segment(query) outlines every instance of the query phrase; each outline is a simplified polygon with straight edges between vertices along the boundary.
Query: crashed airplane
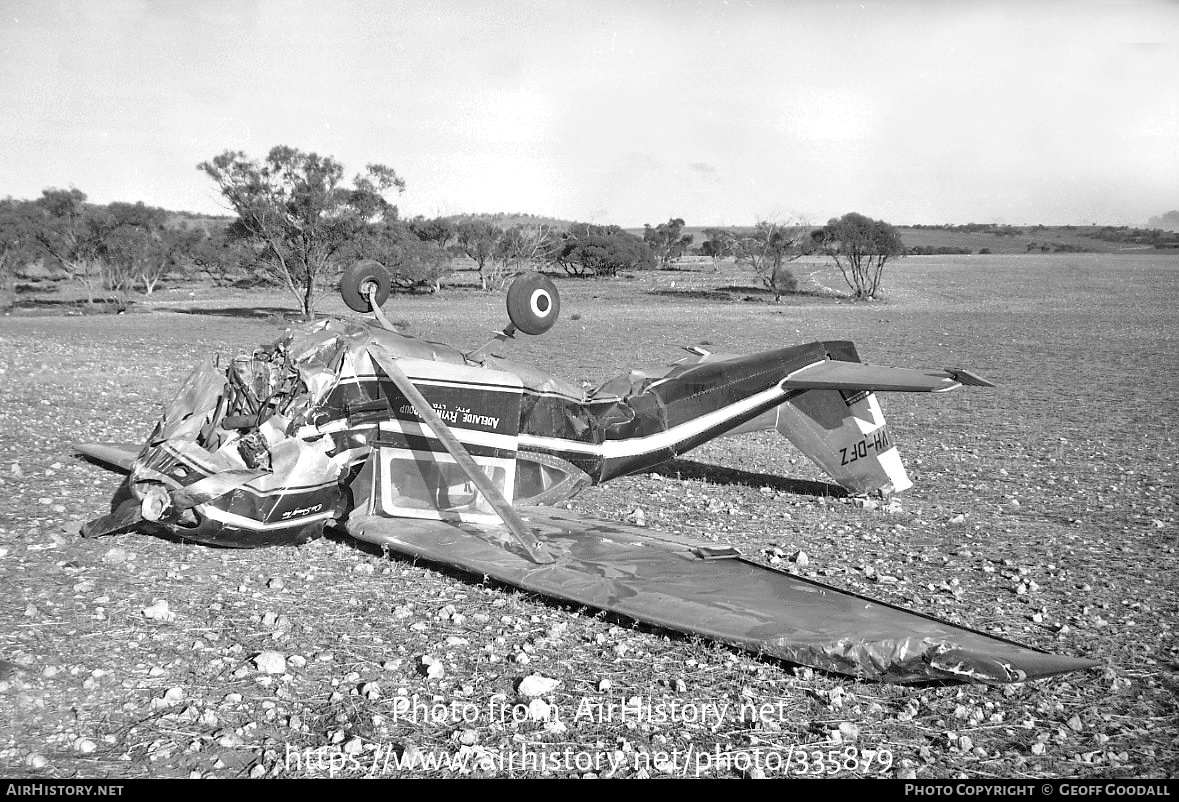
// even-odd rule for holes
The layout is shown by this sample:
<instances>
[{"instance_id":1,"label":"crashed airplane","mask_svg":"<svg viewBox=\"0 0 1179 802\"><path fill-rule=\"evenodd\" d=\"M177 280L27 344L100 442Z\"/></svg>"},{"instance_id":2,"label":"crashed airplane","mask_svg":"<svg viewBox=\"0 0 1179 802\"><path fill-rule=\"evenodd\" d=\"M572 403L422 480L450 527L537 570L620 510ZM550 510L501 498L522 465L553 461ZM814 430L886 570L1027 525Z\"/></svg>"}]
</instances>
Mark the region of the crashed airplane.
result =
<instances>
[{"instance_id":1,"label":"crashed airplane","mask_svg":"<svg viewBox=\"0 0 1179 802\"><path fill-rule=\"evenodd\" d=\"M992 386L964 369L925 371L864 365L850 342L819 342L727 358L696 350L690 358L656 372L632 371L587 392L541 371L491 355L488 349L518 333L544 334L559 317L559 294L549 278L532 272L517 279L508 292L509 325L485 346L466 352L396 332L380 310L390 286L380 265L362 262L346 270L341 289L348 306L377 320L323 319L290 329L275 344L224 362L213 356L198 365L141 447L83 443L80 453L127 472L109 513L82 527L87 538L135 530L216 546L243 547L298 544L320 535L330 525L388 550L671 629L701 635L802 665L880 681L1016 682L1097 665L1089 660L1056 656L744 560L732 546L584 516L552 507L592 485L654 467L718 436L775 428L850 492L892 494L910 486L874 391L945 392L963 385Z\"/></svg>"}]
</instances>

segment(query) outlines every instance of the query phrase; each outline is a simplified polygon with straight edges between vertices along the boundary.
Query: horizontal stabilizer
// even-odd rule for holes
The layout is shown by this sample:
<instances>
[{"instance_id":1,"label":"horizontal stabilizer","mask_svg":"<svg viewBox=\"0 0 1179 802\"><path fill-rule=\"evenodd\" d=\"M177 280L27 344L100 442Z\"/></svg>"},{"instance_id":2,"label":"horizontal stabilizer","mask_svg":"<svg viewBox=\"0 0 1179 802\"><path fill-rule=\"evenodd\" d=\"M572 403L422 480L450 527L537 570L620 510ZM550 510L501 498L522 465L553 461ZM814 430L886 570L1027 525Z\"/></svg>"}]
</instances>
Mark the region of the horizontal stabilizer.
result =
<instances>
[{"instance_id":1,"label":"horizontal stabilizer","mask_svg":"<svg viewBox=\"0 0 1179 802\"><path fill-rule=\"evenodd\" d=\"M963 385L993 387L993 384L967 371L960 369L926 371L914 369L867 365L862 363L833 360L823 360L793 372L781 383L784 388L861 391L926 392L940 393L954 390Z\"/></svg>"},{"instance_id":2,"label":"horizontal stabilizer","mask_svg":"<svg viewBox=\"0 0 1179 802\"><path fill-rule=\"evenodd\" d=\"M125 472L130 472L132 465L141 449L140 445L134 444L112 443L82 443L75 445L75 451L80 454L113 469Z\"/></svg>"},{"instance_id":3,"label":"horizontal stabilizer","mask_svg":"<svg viewBox=\"0 0 1179 802\"><path fill-rule=\"evenodd\" d=\"M956 381L965 386L995 387L996 385L969 371L959 368L946 368L945 371Z\"/></svg>"}]
</instances>

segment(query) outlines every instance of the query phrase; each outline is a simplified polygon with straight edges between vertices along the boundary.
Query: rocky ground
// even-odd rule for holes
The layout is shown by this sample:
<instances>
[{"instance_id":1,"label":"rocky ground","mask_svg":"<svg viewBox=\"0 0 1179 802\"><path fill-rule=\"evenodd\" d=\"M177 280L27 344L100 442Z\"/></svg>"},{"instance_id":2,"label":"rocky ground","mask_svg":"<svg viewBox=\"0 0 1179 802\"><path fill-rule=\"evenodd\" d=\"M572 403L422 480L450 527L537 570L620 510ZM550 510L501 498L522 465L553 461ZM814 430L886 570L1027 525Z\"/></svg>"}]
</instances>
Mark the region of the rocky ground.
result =
<instances>
[{"instance_id":1,"label":"rocky ground","mask_svg":"<svg viewBox=\"0 0 1179 802\"><path fill-rule=\"evenodd\" d=\"M896 267L885 302L854 306L821 296L840 277L817 265L799 267L814 294L775 306L743 276L680 271L609 282L563 281L564 321L546 337L517 343L513 354L574 380L600 381L629 365L670 361L682 343L738 352L821 338L854 338L864 359L879 364L970 367L1002 386L939 397L887 396L881 401L916 485L892 511L862 507L838 494L787 442L769 433L712 443L658 471L589 490L573 503L583 513L721 540L777 567L1060 653L1089 656L1103 665L1091 671L1011 686L891 686L815 672L382 554L332 535L302 547L228 552L135 535L83 541L77 527L105 510L118 477L71 455L74 441L138 441L199 354L248 348L276 336L279 297L230 297L190 288L156 297L146 315L0 318L0 775L56 778L330 776L771 776L787 773L904 777L1173 777L1179 760L1175 473L1177 259L1057 256L906 260ZM476 342L503 317L497 298L455 290L449 296L391 300L390 317L457 343Z\"/></svg>"}]
</instances>

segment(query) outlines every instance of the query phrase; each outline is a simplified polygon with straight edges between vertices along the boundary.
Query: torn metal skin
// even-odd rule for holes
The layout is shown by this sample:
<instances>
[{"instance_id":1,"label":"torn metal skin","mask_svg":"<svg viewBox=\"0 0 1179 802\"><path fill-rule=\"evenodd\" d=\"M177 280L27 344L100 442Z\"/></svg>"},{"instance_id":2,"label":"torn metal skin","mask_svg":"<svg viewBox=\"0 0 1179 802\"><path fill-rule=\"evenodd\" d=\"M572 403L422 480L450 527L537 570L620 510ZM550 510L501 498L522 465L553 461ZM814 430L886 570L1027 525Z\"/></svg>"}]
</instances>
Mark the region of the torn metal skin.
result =
<instances>
[{"instance_id":1,"label":"torn metal skin","mask_svg":"<svg viewBox=\"0 0 1179 802\"><path fill-rule=\"evenodd\" d=\"M862 365L850 342L811 343L734 358L698 352L665 370L628 372L588 393L527 366L351 321L328 319L291 328L274 344L226 361L207 359L196 367L138 452L102 445L79 446L81 452L129 472L109 513L85 525L83 535L93 537L135 529L217 546L242 547L302 543L335 523L355 537L400 553L660 626L704 636L804 665L875 680L1011 682L1094 666L1092 661L1056 656L742 560L736 549L546 508L597 483L655 466L719 435L774 428L855 493L901 491L909 484L872 390L938 392L983 381L961 369L927 372ZM427 402L435 414L423 415L406 394Z\"/></svg>"}]
</instances>

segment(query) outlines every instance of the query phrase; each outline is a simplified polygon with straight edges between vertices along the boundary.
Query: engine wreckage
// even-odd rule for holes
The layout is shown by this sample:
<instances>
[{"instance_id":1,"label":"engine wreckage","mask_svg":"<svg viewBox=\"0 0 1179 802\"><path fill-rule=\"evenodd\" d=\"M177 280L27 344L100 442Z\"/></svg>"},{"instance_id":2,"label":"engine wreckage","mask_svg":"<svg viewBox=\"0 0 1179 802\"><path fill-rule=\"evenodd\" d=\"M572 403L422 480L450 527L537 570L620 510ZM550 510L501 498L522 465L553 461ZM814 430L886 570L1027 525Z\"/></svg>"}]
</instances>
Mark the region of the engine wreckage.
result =
<instances>
[{"instance_id":1,"label":"engine wreckage","mask_svg":"<svg viewBox=\"0 0 1179 802\"><path fill-rule=\"evenodd\" d=\"M818 342L730 358L695 351L690 359L655 372L632 371L588 392L540 371L488 354L488 347L519 332L542 334L557 320L560 299L551 280L526 273L508 290L510 325L486 346L467 352L395 332L379 310L389 287L381 268L363 262L346 272L341 290L352 309L374 312L380 322L325 319L292 328L271 346L223 362L211 356L196 367L141 447L84 443L78 451L127 473L108 514L85 525L89 538L137 529L216 546L294 545L320 535L328 524L399 553L678 631L704 636L814 668L885 681L947 680L1006 683L1091 667L1094 661L1057 656L745 560L733 546L585 516L551 507L592 485L652 467L720 435L775 428L850 491L892 493L910 486L874 391L942 392L963 385L991 386L965 370L924 371L863 365L850 342Z\"/></svg>"}]
</instances>

